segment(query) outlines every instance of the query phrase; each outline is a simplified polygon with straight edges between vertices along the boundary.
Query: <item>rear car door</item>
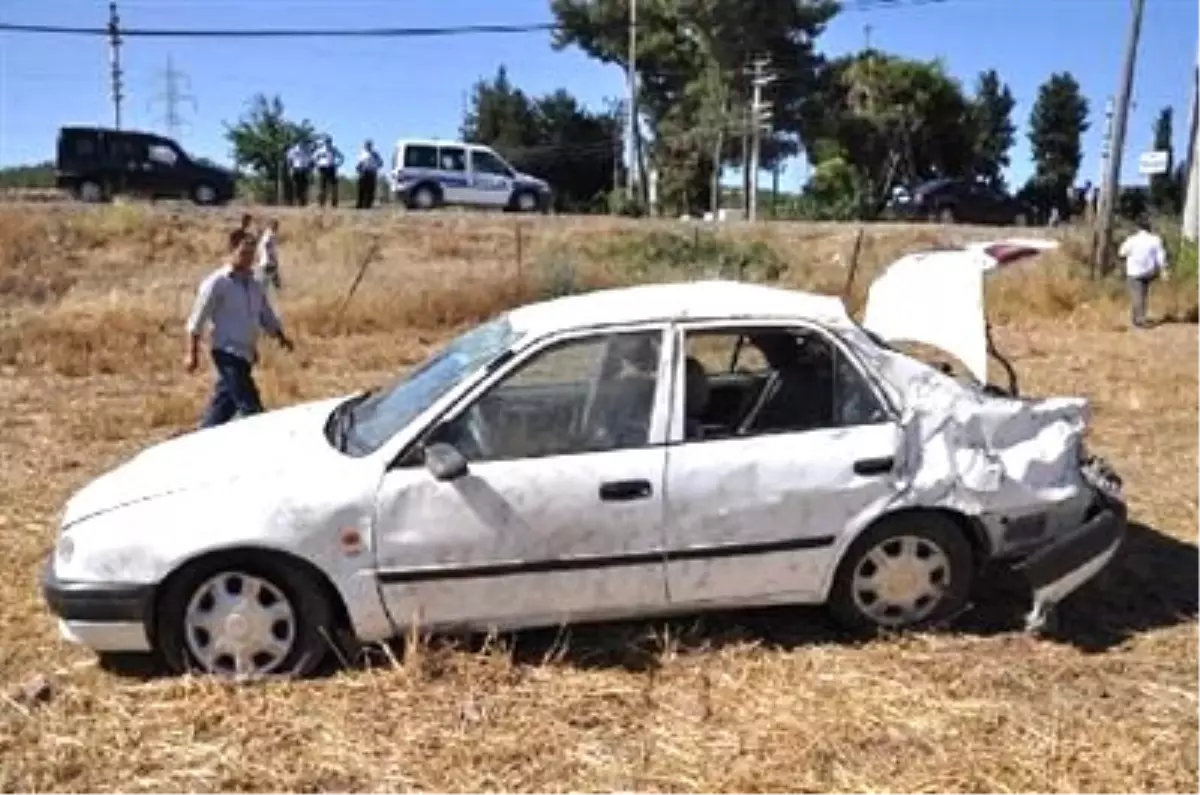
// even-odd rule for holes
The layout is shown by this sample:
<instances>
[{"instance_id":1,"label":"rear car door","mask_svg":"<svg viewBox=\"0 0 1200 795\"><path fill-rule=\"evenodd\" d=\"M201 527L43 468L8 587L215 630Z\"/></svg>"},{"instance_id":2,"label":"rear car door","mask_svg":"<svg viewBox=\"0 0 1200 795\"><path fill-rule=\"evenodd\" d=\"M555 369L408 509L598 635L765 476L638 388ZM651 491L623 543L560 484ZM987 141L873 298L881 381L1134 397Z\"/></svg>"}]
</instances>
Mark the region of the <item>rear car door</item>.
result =
<instances>
[{"instance_id":1,"label":"rear car door","mask_svg":"<svg viewBox=\"0 0 1200 795\"><path fill-rule=\"evenodd\" d=\"M474 204L469 172L466 147L460 145L438 146L437 180L442 188L444 202L451 204L468 205Z\"/></svg>"},{"instance_id":2,"label":"rear car door","mask_svg":"<svg viewBox=\"0 0 1200 795\"><path fill-rule=\"evenodd\" d=\"M402 627L416 618L424 625L486 627L556 623L658 611L666 606L665 574L662 559L666 423L670 380L667 358L661 356L666 326L642 326L549 340L489 379L438 422L426 439L451 444L470 462L466 475L442 482L406 456L386 473L378 496L376 518L377 576L384 603L395 621ZM642 367L632 367L622 353L633 350Z\"/></svg>"},{"instance_id":3,"label":"rear car door","mask_svg":"<svg viewBox=\"0 0 1200 795\"><path fill-rule=\"evenodd\" d=\"M896 492L892 470L901 445L900 430L887 403L843 345L820 327L797 325L737 325L700 323L680 325L674 412L667 461L667 581L672 606L812 600L818 598L833 569L842 542L877 514ZM771 372L761 390L748 382L750 409L731 426L711 411L704 350L721 338L750 338Z\"/></svg>"}]
</instances>

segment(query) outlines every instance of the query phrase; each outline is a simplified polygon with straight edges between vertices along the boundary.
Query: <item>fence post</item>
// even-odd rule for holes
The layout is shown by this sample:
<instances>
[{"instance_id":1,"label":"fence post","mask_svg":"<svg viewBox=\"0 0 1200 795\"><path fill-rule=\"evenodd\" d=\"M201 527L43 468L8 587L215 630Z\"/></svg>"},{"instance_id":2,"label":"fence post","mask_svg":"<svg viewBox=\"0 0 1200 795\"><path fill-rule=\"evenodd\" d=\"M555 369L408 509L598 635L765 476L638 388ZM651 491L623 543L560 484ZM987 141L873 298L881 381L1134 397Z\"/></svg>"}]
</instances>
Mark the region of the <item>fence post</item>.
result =
<instances>
[{"instance_id":1,"label":"fence post","mask_svg":"<svg viewBox=\"0 0 1200 795\"><path fill-rule=\"evenodd\" d=\"M523 227L522 223L518 221L515 225L516 270L517 284L519 289L523 287L523 258L524 250Z\"/></svg>"}]
</instances>

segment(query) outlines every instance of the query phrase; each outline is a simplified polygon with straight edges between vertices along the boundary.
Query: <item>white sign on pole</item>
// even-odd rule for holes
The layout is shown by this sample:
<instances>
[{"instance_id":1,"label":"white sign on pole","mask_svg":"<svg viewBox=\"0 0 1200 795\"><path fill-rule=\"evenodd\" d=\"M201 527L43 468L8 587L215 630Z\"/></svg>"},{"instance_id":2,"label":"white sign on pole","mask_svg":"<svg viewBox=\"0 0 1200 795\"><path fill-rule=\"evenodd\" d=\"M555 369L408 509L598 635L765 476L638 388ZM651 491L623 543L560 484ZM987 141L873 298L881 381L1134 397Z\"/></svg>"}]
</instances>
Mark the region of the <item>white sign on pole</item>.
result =
<instances>
[{"instance_id":1,"label":"white sign on pole","mask_svg":"<svg viewBox=\"0 0 1200 795\"><path fill-rule=\"evenodd\" d=\"M1167 172L1169 167L1170 151L1160 150L1146 152L1140 155L1138 163L1139 167L1139 174L1149 176L1162 174Z\"/></svg>"}]
</instances>

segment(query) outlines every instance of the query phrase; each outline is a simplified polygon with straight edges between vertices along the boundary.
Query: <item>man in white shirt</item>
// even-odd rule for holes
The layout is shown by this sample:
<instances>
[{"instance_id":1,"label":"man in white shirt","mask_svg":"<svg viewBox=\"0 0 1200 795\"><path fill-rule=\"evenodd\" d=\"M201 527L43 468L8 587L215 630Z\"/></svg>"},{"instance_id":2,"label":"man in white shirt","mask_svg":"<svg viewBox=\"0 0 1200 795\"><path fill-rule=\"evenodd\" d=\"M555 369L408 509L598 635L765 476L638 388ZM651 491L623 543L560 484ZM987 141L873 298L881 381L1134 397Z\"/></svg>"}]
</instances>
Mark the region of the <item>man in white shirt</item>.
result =
<instances>
[{"instance_id":1,"label":"man in white shirt","mask_svg":"<svg viewBox=\"0 0 1200 795\"><path fill-rule=\"evenodd\" d=\"M226 263L212 272L201 284L187 322L188 342L185 366L190 373L198 367L201 336L206 326L211 323L211 354L217 375L212 397L201 421L202 429L223 424L238 414L251 415L263 411L260 395L252 375L252 369L257 360L256 344L260 328L276 339L285 350L292 350L292 345L266 295L250 273L255 251L255 237L237 229L230 237L230 258Z\"/></svg>"},{"instance_id":2,"label":"man in white shirt","mask_svg":"<svg viewBox=\"0 0 1200 795\"><path fill-rule=\"evenodd\" d=\"M313 160L319 176L318 195L319 204L324 207L328 198L332 207L336 208L338 204L338 192L337 173L343 162L343 155L333 144L331 136L325 133L318 143L313 155Z\"/></svg>"},{"instance_id":3,"label":"man in white shirt","mask_svg":"<svg viewBox=\"0 0 1200 795\"><path fill-rule=\"evenodd\" d=\"M1151 226L1147 217L1141 217L1138 221L1138 230L1121 243L1119 254L1125 261L1126 278L1130 289L1132 322L1134 327L1145 328L1149 325L1146 316L1150 284L1161 275L1168 279L1167 257L1162 239L1151 231Z\"/></svg>"},{"instance_id":4,"label":"man in white shirt","mask_svg":"<svg viewBox=\"0 0 1200 795\"><path fill-rule=\"evenodd\" d=\"M272 285L277 291L281 290L281 283L276 242L279 224L278 219L271 219L259 238L257 262L255 276L265 293Z\"/></svg>"},{"instance_id":5,"label":"man in white shirt","mask_svg":"<svg viewBox=\"0 0 1200 795\"><path fill-rule=\"evenodd\" d=\"M308 192L312 162L312 156L305 142L297 142L287 151L287 157L292 197L293 201L301 206L307 206Z\"/></svg>"},{"instance_id":6,"label":"man in white shirt","mask_svg":"<svg viewBox=\"0 0 1200 795\"><path fill-rule=\"evenodd\" d=\"M372 141L367 139L357 161L358 180L356 208L361 209L371 209L376 195L377 178L378 172L383 167L383 160L374 148Z\"/></svg>"}]
</instances>

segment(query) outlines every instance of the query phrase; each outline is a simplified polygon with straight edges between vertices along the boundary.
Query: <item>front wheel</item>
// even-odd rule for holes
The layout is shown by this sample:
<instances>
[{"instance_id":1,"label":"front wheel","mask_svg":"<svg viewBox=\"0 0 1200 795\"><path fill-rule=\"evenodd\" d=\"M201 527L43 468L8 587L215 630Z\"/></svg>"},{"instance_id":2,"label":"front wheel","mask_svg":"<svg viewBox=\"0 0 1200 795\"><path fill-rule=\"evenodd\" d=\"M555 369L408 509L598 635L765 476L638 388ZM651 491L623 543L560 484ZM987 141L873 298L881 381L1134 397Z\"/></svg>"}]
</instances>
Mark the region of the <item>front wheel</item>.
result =
<instances>
[{"instance_id":1,"label":"front wheel","mask_svg":"<svg viewBox=\"0 0 1200 795\"><path fill-rule=\"evenodd\" d=\"M956 615L965 608L970 593L974 569L970 544L959 527L946 517L933 513L911 513L885 518L854 541L841 560L829 599L829 608L836 620L848 629L861 632L918 628L934 624Z\"/></svg>"},{"instance_id":2,"label":"front wheel","mask_svg":"<svg viewBox=\"0 0 1200 795\"><path fill-rule=\"evenodd\" d=\"M159 603L157 629L158 644L164 663L178 675L193 670L222 678L253 679L268 676L303 677L312 673L325 658L334 632L333 611L318 582L300 568L276 559L237 560L217 558L191 566L169 583Z\"/></svg>"},{"instance_id":3,"label":"front wheel","mask_svg":"<svg viewBox=\"0 0 1200 795\"><path fill-rule=\"evenodd\" d=\"M516 208L519 212L526 213L531 213L538 210L540 202L538 196L531 191L522 191L516 195Z\"/></svg>"}]
</instances>

